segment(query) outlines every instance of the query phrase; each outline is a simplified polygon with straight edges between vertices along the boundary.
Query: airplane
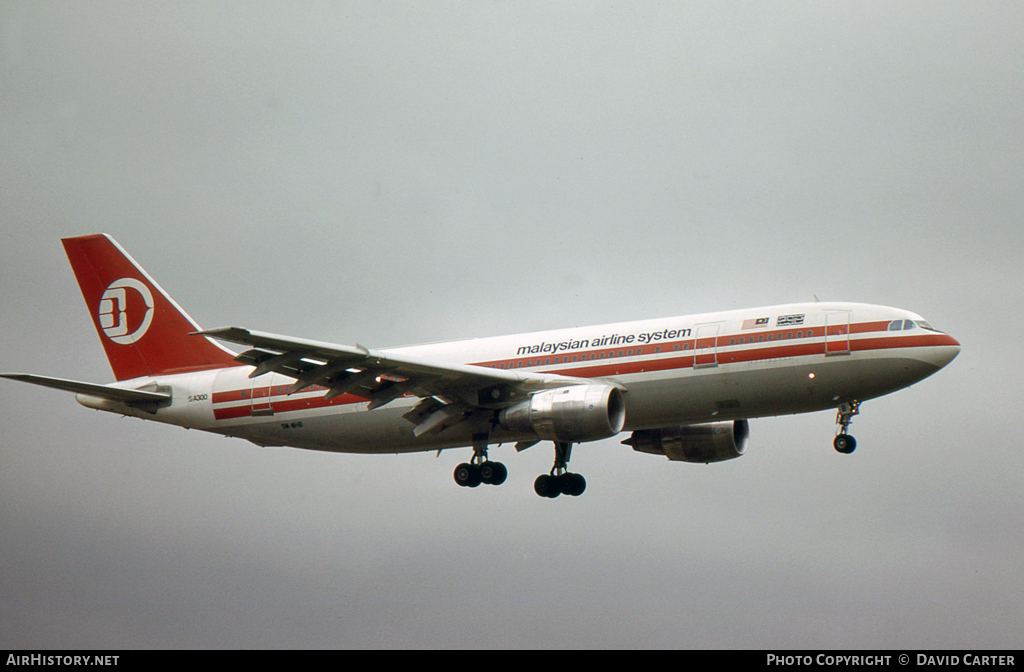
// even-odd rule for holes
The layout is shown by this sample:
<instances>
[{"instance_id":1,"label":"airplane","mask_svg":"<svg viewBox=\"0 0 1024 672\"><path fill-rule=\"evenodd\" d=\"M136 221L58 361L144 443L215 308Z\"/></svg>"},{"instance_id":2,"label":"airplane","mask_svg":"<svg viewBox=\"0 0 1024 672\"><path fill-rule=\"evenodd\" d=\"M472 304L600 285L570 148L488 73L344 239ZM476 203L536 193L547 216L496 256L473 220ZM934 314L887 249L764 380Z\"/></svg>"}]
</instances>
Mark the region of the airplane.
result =
<instances>
[{"instance_id":1,"label":"airplane","mask_svg":"<svg viewBox=\"0 0 1024 672\"><path fill-rule=\"evenodd\" d=\"M623 443L636 451L693 463L713 463L744 455L752 418L837 409L834 450L852 454L857 444L848 429L862 402L903 389L937 372L959 355L960 343L913 312L878 305L830 302L803 303L385 349L308 340L235 327L202 330L109 234L96 234L61 240L117 382L98 384L32 374L6 373L2 377L72 392L84 407L245 439L255 444L351 453L397 453L473 447L472 458L456 467L453 478L460 486L499 485L507 479L507 467L487 457L491 445L514 442L517 452L547 440L554 444L554 467L534 480L534 491L542 497L579 496L586 489L585 477L568 469L573 445L632 433ZM238 354L221 343L244 346Z\"/></svg>"}]
</instances>

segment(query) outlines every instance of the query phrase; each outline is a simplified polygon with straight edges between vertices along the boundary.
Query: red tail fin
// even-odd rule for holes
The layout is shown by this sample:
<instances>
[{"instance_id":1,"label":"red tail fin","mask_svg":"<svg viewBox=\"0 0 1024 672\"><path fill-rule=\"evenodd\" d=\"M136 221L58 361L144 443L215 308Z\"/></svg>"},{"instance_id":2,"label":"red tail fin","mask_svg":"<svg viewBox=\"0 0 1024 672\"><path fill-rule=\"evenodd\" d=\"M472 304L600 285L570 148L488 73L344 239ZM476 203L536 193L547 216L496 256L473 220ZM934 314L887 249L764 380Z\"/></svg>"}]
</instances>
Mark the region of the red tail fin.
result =
<instances>
[{"instance_id":1,"label":"red tail fin","mask_svg":"<svg viewBox=\"0 0 1024 672\"><path fill-rule=\"evenodd\" d=\"M123 380L149 375L177 373L236 365L233 353L201 336L189 336L200 329L144 270L107 234L62 239L64 246L116 379Z\"/></svg>"}]
</instances>

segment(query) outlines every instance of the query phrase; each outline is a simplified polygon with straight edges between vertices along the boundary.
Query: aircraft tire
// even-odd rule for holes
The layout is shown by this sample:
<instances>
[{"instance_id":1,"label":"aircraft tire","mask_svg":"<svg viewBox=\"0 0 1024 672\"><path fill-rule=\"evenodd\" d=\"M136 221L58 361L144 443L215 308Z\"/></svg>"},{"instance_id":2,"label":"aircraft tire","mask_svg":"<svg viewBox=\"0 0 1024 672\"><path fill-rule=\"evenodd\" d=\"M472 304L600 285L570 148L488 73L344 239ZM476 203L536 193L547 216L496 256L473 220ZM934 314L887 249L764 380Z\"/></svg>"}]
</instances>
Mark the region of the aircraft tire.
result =
<instances>
[{"instance_id":1,"label":"aircraft tire","mask_svg":"<svg viewBox=\"0 0 1024 672\"><path fill-rule=\"evenodd\" d=\"M562 493L557 478L547 474L541 474L535 481L535 492L540 496L550 498L556 498Z\"/></svg>"},{"instance_id":2,"label":"aircraft tire","mask_svg":"<svg viewBox=\"0 0 1024 672\"><path fill-rule=\"evenodd\" d=\"M845 434L838 434L834 440L834 447L836 451L842 454L849 454L855 451L856 445L856 441L853 436Z\"/></svg>"},{"instance_id":3,"label":"aircraft tire","mask_svg":"<svg viewBox=\"0 0 1024 672\"><path fill-rule=\"evenodd\" d=\"M582 495L586 488L586 480L582 475L574 473L566 473L561 476L561 490L562 494L576 497Z\"/></svg>"},{"instance_id":4,"label":"aircraft tire","mask_svg":"<svg viewBox=\"0 0 1024 672\"><path fill-rule=\"evenodd\" d=\"M481 464L479 468L482 482L486 484L498 486L505 482L507 475L507 469L501 462L492 462L488 461Z\"/></svg>"},{"instance_id":5,"label":"aircraft tire","mask_svg":"<svg viewBox=\"0 0 1024 672\"><path fill-rule=\"evenodd\" d=\"M462 463L456 467L453 476L457 484L464 487L476 487L480 485L481 479L480 469L473 465L466 463Z\"/></svg>"}]
</instances>

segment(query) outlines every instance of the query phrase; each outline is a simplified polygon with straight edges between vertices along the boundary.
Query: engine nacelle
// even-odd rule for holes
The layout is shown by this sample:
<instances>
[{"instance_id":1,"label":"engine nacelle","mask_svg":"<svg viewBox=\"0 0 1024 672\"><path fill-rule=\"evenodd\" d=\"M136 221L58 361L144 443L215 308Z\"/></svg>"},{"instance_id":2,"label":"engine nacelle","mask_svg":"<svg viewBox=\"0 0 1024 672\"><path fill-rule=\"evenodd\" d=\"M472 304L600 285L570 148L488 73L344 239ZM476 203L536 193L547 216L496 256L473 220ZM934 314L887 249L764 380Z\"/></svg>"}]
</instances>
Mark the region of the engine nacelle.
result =
<instances>
[{"instance_id":1,"label":"engine nacelle","mask_svg":"<svg viewBox=\"0 0 1024 672\"><path fill-rule=\"evenodd\" d=\"M682 426L656 429L635 431L624 443L630 445L637 451L665 456L672 460L699 463L706 463L722 461L739 457L744 454L750 426L746 420L737 421Z\"/></svg>"},{"instance_id":2,"label":"engine nacelle","mask_svg":"<svg viewBox=\"0 0 1024 672\"><path fill-rule=\"evenodd\" d=\"M499 424L506 430L517 432L531 431L543 439L564 442L586 442L608 438L621 432L625 421L625 407L621 391L613 385L595 384L564 387L535 393L531 398L502 410L499 416Z\"/></svg>"}]
</instances>

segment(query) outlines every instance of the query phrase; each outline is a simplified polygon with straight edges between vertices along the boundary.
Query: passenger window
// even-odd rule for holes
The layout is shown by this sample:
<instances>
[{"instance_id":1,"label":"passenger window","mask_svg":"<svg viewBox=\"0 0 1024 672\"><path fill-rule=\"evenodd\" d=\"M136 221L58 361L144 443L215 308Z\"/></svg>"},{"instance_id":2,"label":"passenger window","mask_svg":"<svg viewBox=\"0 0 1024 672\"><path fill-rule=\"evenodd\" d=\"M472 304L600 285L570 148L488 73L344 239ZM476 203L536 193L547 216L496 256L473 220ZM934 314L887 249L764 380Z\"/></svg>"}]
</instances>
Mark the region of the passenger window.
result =
<instances>
[{"instance_id":1,"label":"passenger window","mask_svg":"<svg viewBox=\"0 0 1024 672\"><path fill-rule=\"evenodd\" d=\"M577 361L577 356L575 355L572 356L572 361L575 362Z\"/></svg>"},{"instance_id":2,"label":"passenger window","mask_svg":"<svg viewBox=\"0 0 1024 672\"><path fill-rule=\"evenodd\" d=\"M736 344L736 340L735 338L731 338L730 341L730 345L734 345Z\"/></svg>"}]
</instances>

